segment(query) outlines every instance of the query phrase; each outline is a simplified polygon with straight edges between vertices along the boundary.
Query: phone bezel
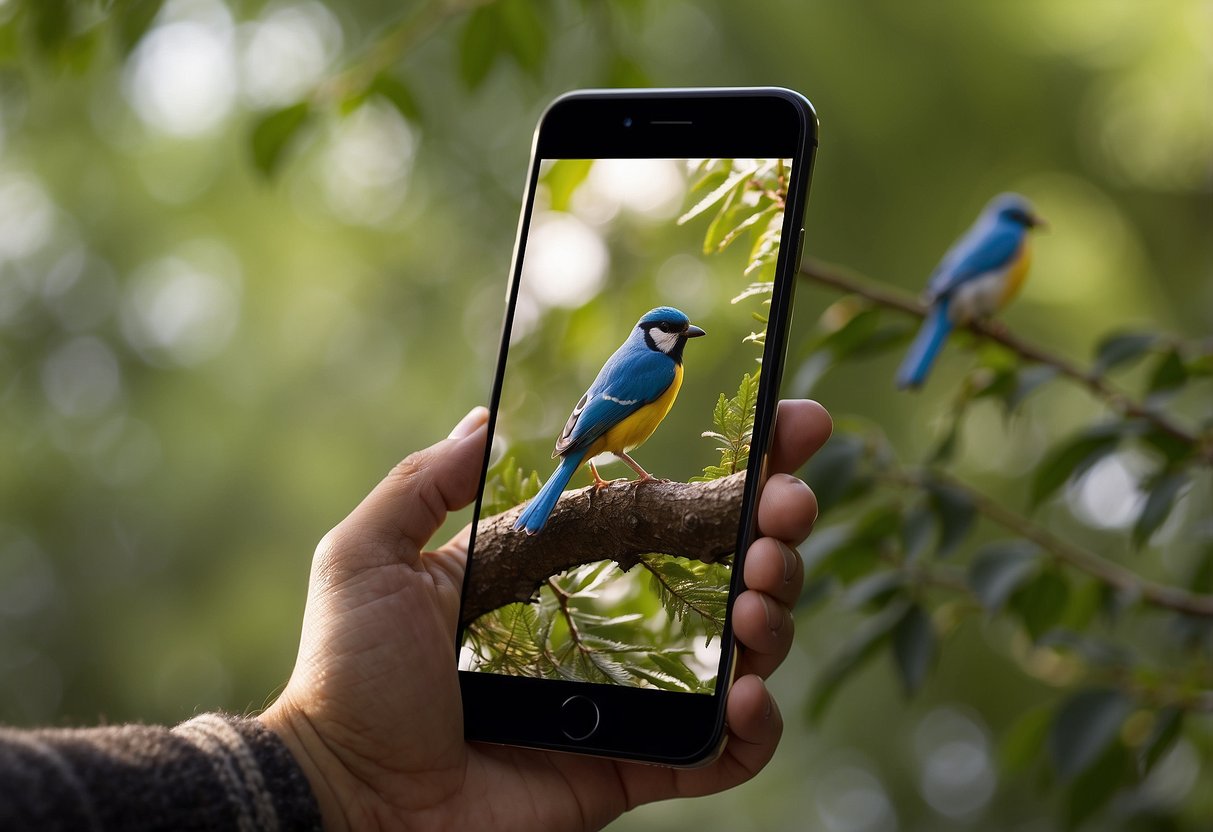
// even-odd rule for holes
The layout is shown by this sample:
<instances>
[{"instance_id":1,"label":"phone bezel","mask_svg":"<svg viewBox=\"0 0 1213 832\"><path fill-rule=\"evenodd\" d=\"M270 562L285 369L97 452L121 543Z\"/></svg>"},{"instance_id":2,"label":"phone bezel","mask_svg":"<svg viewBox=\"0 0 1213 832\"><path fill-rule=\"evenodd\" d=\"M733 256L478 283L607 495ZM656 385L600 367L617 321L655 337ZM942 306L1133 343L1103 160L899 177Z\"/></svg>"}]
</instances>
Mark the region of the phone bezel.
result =
<instances>
[{"instance_id":1,"label":"phone bezel","mask_svg":"<svg viewBox=\"0 0 1213 832\"><path fill-rule=\"evenodd\" d=\"M798 93L782 88L716 88L649 90L586 90L563 95L547 107L536 128L513 258L507 304L490 406L489 435L493 436L541 160L619 158L793 158L759 393L724 635L721 639L721 663L715 692L711 695L514 676L459 670L466 736L470 740L597 755L678 766L705 765L722 750L724 742L724 704L737 657L731 624L732 602L741 590L744 553L754 533L754 509L765 475L765 462L774 420L803 232L803 216L817 143L817 117L809 101ZM589 696L599 708L600 726L588 739L571 741L559 726L560 706L573 696ZM474 513L479 516L489 458L487 448ZM464 593L472 575L476 527L473 523ZM456 632L456 654L464 640L462 623Z\"/></svg>"}]
</instances>

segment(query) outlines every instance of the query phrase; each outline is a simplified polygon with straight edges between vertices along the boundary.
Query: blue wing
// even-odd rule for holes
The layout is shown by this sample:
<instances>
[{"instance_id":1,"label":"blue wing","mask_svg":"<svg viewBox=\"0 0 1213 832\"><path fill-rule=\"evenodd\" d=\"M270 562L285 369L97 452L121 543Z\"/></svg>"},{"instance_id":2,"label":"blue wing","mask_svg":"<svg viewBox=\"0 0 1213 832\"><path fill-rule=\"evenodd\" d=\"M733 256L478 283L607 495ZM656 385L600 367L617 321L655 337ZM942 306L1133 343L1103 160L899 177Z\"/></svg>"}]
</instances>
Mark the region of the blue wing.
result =
<instances>
[{"instance_id":1,"label":"blue wing","mask_svg":"<svg viewBox=\"0 0 1213 832\"><path fill-rule=\"evenodd\" d=\"M927 291L928 298L932 300L951 293L956 287L985 273L1003 268L1013 261L1025 235L1022 225L997 222L989 225L982 224L972 230L955 246L945 256L929 281Z\"/></svg>"},{"instance_id":2,"label":"blue wing","mask_svg":"<svg viewBox=\"0 0 1213 832\"><path fill-rule=\"evenodd\" d=\"M627 342L606 363L595 380L574 409L555 447L554 456L584 450L609 430L642 407L654 401L664 393L675 378L676 370L674 361L662 353L651 350L642 343Z\"/></svg>"}]
</instances>

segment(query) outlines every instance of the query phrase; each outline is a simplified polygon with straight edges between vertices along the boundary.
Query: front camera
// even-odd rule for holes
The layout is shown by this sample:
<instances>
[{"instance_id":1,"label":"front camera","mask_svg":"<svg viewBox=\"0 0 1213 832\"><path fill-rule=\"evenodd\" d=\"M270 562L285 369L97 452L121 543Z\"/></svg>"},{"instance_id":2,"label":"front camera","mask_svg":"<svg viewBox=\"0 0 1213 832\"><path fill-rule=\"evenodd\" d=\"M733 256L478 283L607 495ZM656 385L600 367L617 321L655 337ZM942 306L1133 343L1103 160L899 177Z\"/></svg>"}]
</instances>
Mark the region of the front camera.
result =
<instances>
[{"instance_id":1,"label":"front camera","mask_svg":"<svg viewBox=\"0 0 1213 832\"><path fill-rule=\"evenodd\" d=\"M626 128L630 128L633 123L633 119L630 117L625 117L623 120L623 126Z\"/></svg>"}]
</instances>

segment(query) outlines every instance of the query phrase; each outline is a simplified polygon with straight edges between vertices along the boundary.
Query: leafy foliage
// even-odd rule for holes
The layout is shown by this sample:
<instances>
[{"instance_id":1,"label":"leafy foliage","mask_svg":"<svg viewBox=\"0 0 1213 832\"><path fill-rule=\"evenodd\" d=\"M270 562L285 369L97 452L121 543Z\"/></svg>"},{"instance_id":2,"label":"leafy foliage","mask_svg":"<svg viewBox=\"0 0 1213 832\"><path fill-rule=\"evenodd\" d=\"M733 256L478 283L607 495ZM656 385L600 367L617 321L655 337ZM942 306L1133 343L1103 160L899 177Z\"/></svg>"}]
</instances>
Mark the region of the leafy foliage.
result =
<instances>
[{"instance_id":1,"label":"leafy foliage","mask_svg":"<svg viewBox=\"0 0 1213 832\"><path fill-rule=\"evenodd\" d=\"M712 637L722 634L727 611L728 588L731 576L728 564L719 563L711 564L669 556L651 555L641 561L651 577L650 584L670 618L679 623L683 636L705 635L710 643Z\"/></svg>"},{"instance_id":2,"label":"leafy foliage","mask_svg":"<svg viewBox=\"0 0 1213 832\"><path fill-rule=\"evenodd\" d=\"M720 464L705 467L703 476L694 478L698 481L708 481L746 470L747 466L755 416L759 383L759 371L752 374L744 374L736 396L728 398L722 392L713 413L714 430L703 432L702 436L716 440L721 454Z\"/></svg>"},{"instance_id":3,"label":"leafy foliage","mask_svg":"<svg viewBox=\"0 0 1213 832\"><path fill-rule=\"evenodd\" d=\"M655 554L642 560L644 569L650 573L661 604L669 613L664 618L636 610L610 616L604 613L603 595L613 599L622 591L635 593L636 582L608 561L576 568L548 580L533 603L513 603L482 616L468 626L468 644L476 655L475 666L482 671L584 682L649 686L676 691L711 692L717 668L695 665L690 649L670 649L674 635L708 639L722 631L724 596L711 581L723 581L727 588L728 569Z\"/></svg>"},{"instance_id":4,"label":"leafy foliage","mask_svg":"<svg viewBox=\"0 0 1213 832\"><path fill-rule=\"evenodd\" d=\"M841 605L867 615L820 676L808 703L810 717L820 718L847 678L887 647L907 695L922 687L938 652L948 645L931 619L981 612L986 619L1009 619L1030 645L1028 656L1050 656L1072 668L1058 685L1077 689L1062 701L1029 710L1004 740L1004 766L1012 775L1030 769L1043 754L1066 793L1062 818L1070 829L1101 812L1118 792L1134 788L1182 734L1181 715L1188 709L1205 710L1213 694L1197 670L1213 652L1213 597L1206 582L1156 590L1152 582L1107 552L1085 549L1034 518L1048 509L1056 515L1060 496L1070 505L1103 460L1133 459L1141 495L1120 551L1147 548L1161 528L1179 515L1202 550L1213 543L1207 513L1182 515L1176 510L1200 481L1207 492L1212 456L1207 412L1204 433L1188 428L1158 407L1207 376L1209 342L1184 342L1155 332L1108 335L1098 343L1091 370L1085 372L1011 337L954 339L966 344L974 359L942 419L942 436L918 464L907 464L886 436L870 424L839 420L833 440L809 466L807 478L818 493L824 517L806 551L811 586L834 588ZM965 460L964 439L979 401L997 401L1007 422L1031 418L1030 402L1067 382L1076 383L1105 403L1086 426L1054 438L1024 475L1027 497L1023 512L989 496L957 474ZM902 343L909 329L887 319L904 317L905 306L844 276L861 291L835 302L823 315L801 378L809 387L848 362L872 359ZM1185 622L1195 609L1203 622L1185 665L1158 666L1139 642L1127 642L1116 630L1102 636L1100 622L1128 616L1176 616ZM1143 364L1138 397L1120 391L1106 373L1128 371ZM1129 734L1136 713L1156 728ZM1025 659L1023 671L1039 677L1041 670Z\"/></svg>"},{"instance_id":5,"label":"leafy foliage","mask_svg":"<svg viewBox=\"0 0 1213 832\"><path fill-rule=\"evenodd\" d=\"M532 470L529 474L518 466L513 456L506 456L488 471L482 500L484 516L490 516L503 512L533 497L541 487L539 472Z\"/></svg>"},{"instance_id":6,"label":"leafy foliage","mask_svg":"<svg viewBox=\"0 0 1213 832\"><path fill-rule=\"evenodd\" d=\"M771 284L779 250L787 188L788 171L783 160L718 159L701 161L695 168L692 193L704 193L677 221L684 225L701 216L711 216L703 244L703 253L708 254L720 253L748 236L751 242L744 274L757 284Z\"/></svg>"}]
</instances>

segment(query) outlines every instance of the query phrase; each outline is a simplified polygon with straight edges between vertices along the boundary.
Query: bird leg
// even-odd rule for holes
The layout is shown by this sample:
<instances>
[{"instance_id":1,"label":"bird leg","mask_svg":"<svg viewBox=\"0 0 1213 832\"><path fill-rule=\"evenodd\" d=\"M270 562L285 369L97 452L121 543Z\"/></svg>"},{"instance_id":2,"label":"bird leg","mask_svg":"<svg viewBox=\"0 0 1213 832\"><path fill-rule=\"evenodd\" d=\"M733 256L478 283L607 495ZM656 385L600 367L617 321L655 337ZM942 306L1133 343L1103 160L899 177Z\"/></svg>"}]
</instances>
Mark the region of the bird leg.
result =
<instances>
[{"instance_id":1,"label":"bird leg","mask_svg":"<svg viewBox=\"0 0 1213 832\"><path fill-rule=\"evenodd\" d=\"M627 481L624 479L610 480L606 480L601 477L592 459L588 464L589 468L594 480L593 484L596 489L600 489L610 487L613 483Z\"/></svg>"},{"instance_id":2,"label":"bird leg","mask_svg":"<svg viewBox=\"0 0 1213 832\"><path fill-rule=\"evenodd\" d=\"M640 475L640 479L636 483L639 484L650 482L670 482L670 480L662 478L657 478L650 474L625 452L619 451L615 454L630 466Z\"/></svg>"}]
</instances>

